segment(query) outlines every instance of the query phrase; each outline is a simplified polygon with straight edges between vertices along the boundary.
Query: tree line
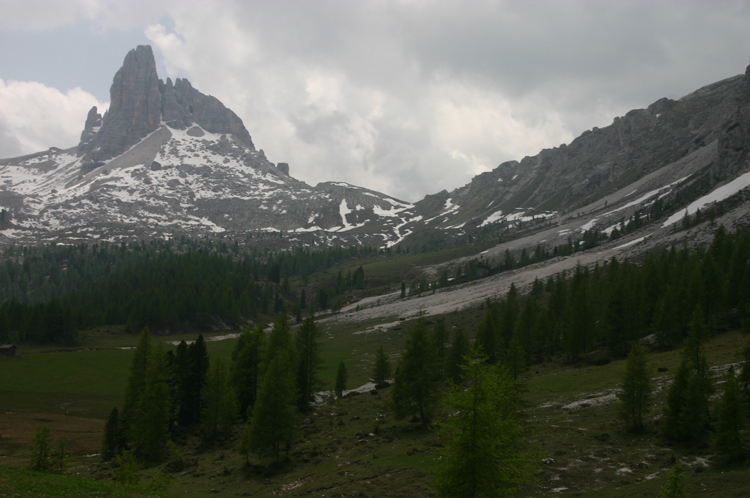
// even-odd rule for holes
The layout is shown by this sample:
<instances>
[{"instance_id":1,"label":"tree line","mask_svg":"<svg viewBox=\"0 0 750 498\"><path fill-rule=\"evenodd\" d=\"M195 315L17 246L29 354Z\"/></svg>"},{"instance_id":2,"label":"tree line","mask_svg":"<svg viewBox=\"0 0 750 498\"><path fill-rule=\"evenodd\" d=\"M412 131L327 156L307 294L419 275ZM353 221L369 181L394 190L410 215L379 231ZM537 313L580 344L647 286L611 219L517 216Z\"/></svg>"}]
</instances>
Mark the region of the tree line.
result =
<instances>
[{"instance_id":1,"label":"tree line","mask_svg":"<svg viewBox=\"0 0 750 498\"><path fill-rule=\"evenodd\" d=\"M676 344L687 336L690 314L683 311L702 307L710 333L739 325L748 315L747 305L750 301L750 232L742 230L730 234L722 226L717 229L712 244L706 249L671 248L646 257L642 264L612 259L590 269L580 265L570 274L562 273L543 281L535 281L528 295L522 297L514 285L503 299L489 302L476 338L492 361L513 357L518 358L521 368L546 356L562 354L575 361L594 349L605 347L613 357L625 358L631 341L650 336L657 346L667 348Z\"/></svg>"},{"instance_id":2,"label":"tree line","mask_svg":"<svg viewBox=\"0 0 750 498\"><path fill-rule=\"evenodd\" d=\"M364 271L361 266L343 276L340 270L336 279L318 284L317 294L307 303L305 297L305 280L309 271L320 271L343 260L372 254L374 250L367 248L308 250L296 249L289 252L235 254L225 246L195 246L188 242L179 247L191 249L185 252L176 252L173 246L163 241L153 241L148 244L76 246L46 246L23 249L21 263L10 257L0 268L0 291L14 296L0 304L0 341L41 343L54 342L70 344L76 342L78 330L96 326L124 324L131 333L147 327L154 330L207 329L218 321L233 328L265 316L292 313L300 317L305 310L327 308L334 304L333 297L350 290L365 287ZM303 283L299 291L290 285L289 277L302 271ZM51 295L58 296L46 302L43 298ZM8 254L13 257L18 251L9 249ZM21 298L15 297L13 289L19 290Z\"/></svg>"}]
</instances>

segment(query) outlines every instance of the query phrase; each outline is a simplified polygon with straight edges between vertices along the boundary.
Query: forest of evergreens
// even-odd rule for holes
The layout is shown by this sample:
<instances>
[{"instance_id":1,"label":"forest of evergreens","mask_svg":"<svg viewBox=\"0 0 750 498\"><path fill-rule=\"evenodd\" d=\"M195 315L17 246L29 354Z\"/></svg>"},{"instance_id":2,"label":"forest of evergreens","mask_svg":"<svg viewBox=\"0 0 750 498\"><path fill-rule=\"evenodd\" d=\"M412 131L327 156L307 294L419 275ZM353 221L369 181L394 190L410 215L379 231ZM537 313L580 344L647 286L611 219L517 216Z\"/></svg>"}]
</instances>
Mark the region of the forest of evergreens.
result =
<instances>
[{"instance_id":1,"label":"forest of evergreens","mask_svg":"<svg viewBox=\"0 0 750 498\"><path fill-rule=\"evenodd\" d=\"M75 343L78 330L96 326L126 324L128 330L135 333L147 326L154 330L179 330L190 327L205 330L219 321L227 326L236 327L250 320L287 313L302 315L305 310L341 306L339 296L349 290L363 287L365 277L361 267L312 287L310 299L305 298L305 284L310 274L325 270L340 262L378 254L377 250L370 248L296 249L286 252L269 252L211 243L184 240L180 243L159 241L121 245L45 246L7 250L4 264L0 265L0 341L43 343ZM289 280L296 277L302 284L292 288Z\"/></svg>"}]
</instances>

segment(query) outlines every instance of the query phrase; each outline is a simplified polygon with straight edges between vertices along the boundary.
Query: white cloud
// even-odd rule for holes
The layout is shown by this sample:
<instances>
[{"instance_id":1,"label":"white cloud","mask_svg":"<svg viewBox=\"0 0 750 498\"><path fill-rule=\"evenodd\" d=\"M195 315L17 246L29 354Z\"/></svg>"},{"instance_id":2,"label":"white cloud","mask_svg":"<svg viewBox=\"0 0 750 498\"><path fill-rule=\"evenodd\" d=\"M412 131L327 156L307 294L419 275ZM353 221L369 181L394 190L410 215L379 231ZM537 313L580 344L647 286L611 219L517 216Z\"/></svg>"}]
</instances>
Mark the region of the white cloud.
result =
<instances>
[{"instance_id":1,"label":"white cloud","mask_svg":"<svg viewBox=\"0 0 750 498\"><path fill-rule=\"evenodd\" d=\"M517 2L507 1L457 2L316 0L247 2L236 0L215 1L137 0L137 4L107 0L74 0L66 2L36 0L10 3L2 22L18 29L43 29L84 20L102 30L141 27L170 77L187 77L198 90L215 96L242 118L257 146L272 160L290 162L292 174L312 184L327 180L345 181L376 189L409 200L466 183L475 175L509 159L517 159L566 142L589 128L611 124L613 118L665 96L677 98L703 85L743 72L750 43L750 3L746 0L702 1L698 0L605 2L588 0ZM2 125L0 147L13 147L15 138ZM111 55L120 61L124 54Z\"/></svg>"},{"instance_id":2,"label":"white cloud","mask_svg":"<svg viewBox=\"0 0 750 498\"><path fill-rule=\"evenodd\" d=\"M64 93L56 89L37 82L4 81L0 78L0 157L8 157L45 150L52 146L63 148L72 147L79 142L87 114L91 107L97 106L102 114L107 108L109 103L101 103L92 95L79 88L72 89Z\"/></svg>"},{"instance_id":3,"label":"white cloud","mask_svg":"<svg viewBox=\"0 0 750 498\"><path fill-rule=\"evenodd\" d=\"M0 16L0 26L15 30L43 31L76 24L80 21L92 21L100 30L113 29L124 30L143 26L151 23L167 14L171 8L180 3L179 0L129 0L125 1L105 0L1 0L2 16Z\"/></svg>"}]
</instances>

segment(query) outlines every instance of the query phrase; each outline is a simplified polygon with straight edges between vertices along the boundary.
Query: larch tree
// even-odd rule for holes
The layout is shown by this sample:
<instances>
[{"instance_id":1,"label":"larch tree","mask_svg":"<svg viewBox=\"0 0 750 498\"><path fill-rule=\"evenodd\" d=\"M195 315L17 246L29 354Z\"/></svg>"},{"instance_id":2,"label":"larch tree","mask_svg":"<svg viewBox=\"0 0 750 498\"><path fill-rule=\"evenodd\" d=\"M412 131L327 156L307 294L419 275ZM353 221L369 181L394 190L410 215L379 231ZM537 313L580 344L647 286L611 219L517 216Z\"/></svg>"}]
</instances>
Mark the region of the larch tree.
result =
<instances>
[{"instance_id":1,"label":"larch tree","mask_svg":"<svg viewBox=\"0 0 750 498\"><path fill-rule=\"evenodd\" d=\"M257 402L253 408L246 444L246 448L262 458L269 458L277 461L282 450L290 448L294 435L294 429L296 418L295 406L296 392L289 358L286 352L281 351L272 358L260 388Z\"/></svg>"},{"instance_id":2,"label":"larch tree","mask_svg":"<svg viewBox=\"0 0 750 498\"><path fill-rule=\"evenodd\" d=\"M322 366L322 361L320 353L320 345L319 338L321 333L319 328L316 324L313 316L309 315L302 323L299 327L296 334L297 370L298 407L303 413L309 409L310 403L314 401L315 392L321 387L318 377L318 373Z\"/></svg>"},{"instance_id":3,"label":"larch tree","mask_svg":"<svg viewBox=\"0 0 750 498\"><path fill-rule=\"evenodd\" d=\"M202 392L202 431L205 439L211 441L223 438L229 435L238 418L238 408L236 395L230 383L230 378L227 366L222 359L218 357L210 367L206 383Z\"/></svg>"},{"instance_id":4,"label":"larch tree","mask_svg":"<svg viewBox=\"0 0 750 498\"><path fill-rule=\"evenodd\" d=\"M158 343L152 352L143 392L140 398L138 410L133 425L133 446L139 456L150 461L158 461L162 456L166 447L168 436L171 407L169 379L170 376L162 343Z\"/></svg>"},{"instance_id":5,"label":"larch tree","mask_svg":"<svg viewBox=\"0 0 750 498\"><path fill-rule=\"evenodd\" d=\"M345 389L346 391L347 377L348 377L347 370L345 364L342 360L339 364L336 377L335 383L335 387L334 391L337 398L341 398Z\"/></svg>"},{"instance_id":6,"label":"larch tree","mask_svg":"<svg viewBox=\"0 0 750 498\"><path fill-rule=\"evenodd\" d=\"M390 362L381 345L378 349L376 353L375 363L373 369L372 379L377 389L388 386L388 382L391 374L391 367Z\"/></svg>"},{"instance_id":7,"label":"larch tree","mask_svg":"<svg viewBox=\"0 0 750 498\"><path fill-rule=\"evenodd\" d=\"M707 334L702 310L699 304L695 310L691 319L689 335L685 342L685 346L682 352L682 360L668 393L665 411L665 432L668 438L675 441L692 442L699 440L706 434L710 421L710 397L713 393L713 386L711 382L707 361L702 346L704 340Z\"/></svg>"},{"instance_id":8,"label":"larch tree","mask_svg":"<svg viewBox=\"0 0 750 498\"><path fill-rule=\"evenodd\" d=\"M459 327L456 331L452 339L451 344L446 357L446 363L445 370L447 379L455 383L459 382L463 373L463 366L465 362L466 355L470 352L469 340L463 330Z\"/></svg>"},{"instance_id":9,"label":"larch tree","mask_svg":"<svg viewBox=\"0 0 750 498\"><path fill-rule=\"evenodd\" d=\"M725 379L722 396L718 408L718 418L716 426L716 446L723 459L727 462L741 461L748 456L747 448L742 439L742 431L744 430L746 417L743 396L738 380L735 375L733 368L729 368Z\"/></svg>"},{"instance_id":10,"label":"larch tree","mask_svg":"<svg viewBox=\"0 0 750 498\"><path fill-rule=\"evenodd\" d=\"M135 348L125 393L125 398L121 417L128 437L131 437L130 431L136 417L140 404L140 399L145 389L147 373L152 356L152 337L149 328L145 327L142 331L137 346Z\"/></svg>"},{"instance_id":11,"label":"larch tree","mask_svg":"<svg viewBox=\"0 0 750 498\"><path fill-rule=\"evenodd\" d=\"M237 395L239 406L239 412L244 420L247 416L248 412L256 402L260 381L262 369L261 363L265 352L266 339L263 325L259 324L255 329L247 328L241 334L232 352L231 358L232 362L230 370L232 385Z\"/></svg>"},{"instance_id":12,"label":"larch tree","mask_svg":"<svg viewBox=\"0 0 750 498\"><path fill-rule=\"evenodd\" d=\"M125 446L125 436L123 430L122 421L118 410L115 406L110 413L105 424L101 448L101 456L103 461L109 461L116 457Z\"/></svg>"},{"instance_id":13,"label":"larch tree","mask_svg":"<svg viewBox=\"0 0 750 498\"><path fill-rule=\"evenodd\" d=\"M396 373L392 398L397 418L403 418L410 415L417 415L423 426L427 426L438 400L438 384L436 380L436 361L433 348L428 334L425 316L420 316L411 332L401 356Z\"/></svg>"},{"instance_id":14,"label":"larch tree","mask_svg":"<svg viewBox=\"0 0 750 498\"><path fill-rule=\"evenodd\" d=\"M447 404L459 413L454 417L448 418L440 427L438 432L445 445L435 473L436 481L436 493L439 498L468 497L511 497L531 475L527 457L521 452L525 437L517 414L520 404L517 386L506 369L499 365L491 366L484 361L486 357L474 355L465 365L463 376L466 384L456 384L446 400Z\"/></svg>"},{"instance_id":15,"label":"larch tree","mask_svg":"<svg viewBox=\"0 0 750 498\"><path fill-rule=\"evenodd\" d=\"M642 432L644 428L643 420L650 410L653 390L645 353L636 341L632 347L627 358L621 392L618 396L621 402L621 415L629 430L636 432Z\"/></svg>"}]
</instances>

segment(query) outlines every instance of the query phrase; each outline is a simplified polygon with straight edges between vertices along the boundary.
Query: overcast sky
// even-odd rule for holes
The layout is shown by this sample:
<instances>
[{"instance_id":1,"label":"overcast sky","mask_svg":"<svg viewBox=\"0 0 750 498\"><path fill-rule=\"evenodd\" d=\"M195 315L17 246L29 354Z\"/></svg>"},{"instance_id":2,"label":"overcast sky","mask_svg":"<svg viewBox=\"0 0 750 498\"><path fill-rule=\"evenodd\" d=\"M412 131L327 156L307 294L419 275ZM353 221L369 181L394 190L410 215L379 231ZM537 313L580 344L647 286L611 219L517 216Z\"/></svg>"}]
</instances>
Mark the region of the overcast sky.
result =
<instances>
[{"instance_id":1,"label":"overcast sky","mask_svg":"<svg viewBox=\"0 0 750 498\"><path fill-rule=\"evenodd\" d=\"M427 194L462 186L478 173L491 170L503 161L520 158L570 141L588 128L606 126L632 108L643 108L662 97L678 98L704 85L742 73L750 60L750 0L744 1L601 1L452 1L300 0L296 1L44 0L0 0L0 158L77 144L89 107L107 108L111 82L127 51L139 44L152 44L160 77L187 77L198 90L215 96L242 118L254 141L272 162L289 162L292 175L311 184L326 180L345 181L413 201Z\"/></svg>"}]
</instances>

